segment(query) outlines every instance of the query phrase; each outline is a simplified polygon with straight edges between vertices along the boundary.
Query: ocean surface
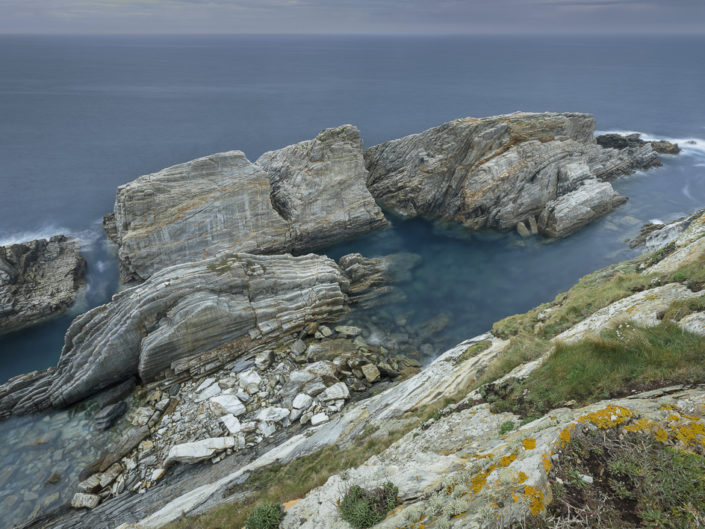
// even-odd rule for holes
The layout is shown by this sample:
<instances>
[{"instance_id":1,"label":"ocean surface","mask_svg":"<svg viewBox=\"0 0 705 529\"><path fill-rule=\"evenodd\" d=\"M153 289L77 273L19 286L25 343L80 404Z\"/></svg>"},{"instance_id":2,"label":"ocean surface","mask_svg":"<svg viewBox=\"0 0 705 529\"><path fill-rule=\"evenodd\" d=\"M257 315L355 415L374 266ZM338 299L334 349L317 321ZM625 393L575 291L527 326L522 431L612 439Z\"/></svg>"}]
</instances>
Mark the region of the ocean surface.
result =
<instances>
[{"instance_id":1,"label":"ocean surface","mask_svg":"<svg viewBox=\"0 0 705 529\"><path fill-rule=\"evenodd\" d=\"M518 111L576 111L593 113L601 131L638 131L650 137L678 140L684 150L680 156L663 156L664 167L618 179L613 185L631 200L614 212L565 240L519 239L515 234L469 233L419 220L392 219L392 227L324 250L334 258L354 250L371 257L405 250L422 256L411 281L403 285L407 300L379 317L418 325L442 314L448 324L432 343L433 355L462 340L487 330L493 321L549 300L591 270L636 255L624 241L637 234L642 223L655 219L670 221L704 206L705 191L705 38L503 37L0 37L0 244L66 233L80 238L89 267L87 290L69 315L28 330L0 337L0 383L19 373L54 365L59 358L64 334L74 315L109 300L118 286L116 259L102 232L101 217L112 209L116 187L141 175L212 152L241 149L252 161L265 151L314 137L321 129L351 122L361 130L366 146L413 133L462 116L484 116ZM0 476L0 528L66 501L62 494L39 505L30 493L7 505L17 491L37 491L44 501L44 472L17 462L39 460L43 453L62 461L62 473L73 480L81 462L91 459L97 448L79 441L91 434L90 422L75 411L0 422L0 468L19 467ZM352 320L377 315L352 314Z\"/></svg>"}]
</instances>

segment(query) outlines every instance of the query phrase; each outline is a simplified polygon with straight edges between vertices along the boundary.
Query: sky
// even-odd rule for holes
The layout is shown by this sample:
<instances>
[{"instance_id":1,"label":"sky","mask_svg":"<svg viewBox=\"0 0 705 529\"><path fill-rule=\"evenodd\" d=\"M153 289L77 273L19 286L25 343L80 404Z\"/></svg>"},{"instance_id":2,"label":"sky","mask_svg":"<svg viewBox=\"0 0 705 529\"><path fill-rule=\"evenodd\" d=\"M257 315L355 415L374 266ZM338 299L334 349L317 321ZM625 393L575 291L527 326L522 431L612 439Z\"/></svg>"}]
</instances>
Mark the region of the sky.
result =
<instances>
[{"instance_id":1,"label":"sky","mask_svg":"<svg viewBox=\"0 0 705 529\"><path fill-rule=\"evenodd\" d=\"M551 34L705 34L705 0L0 0L0 34L242 34L257 33L314 34Z\"/></svg>"}]
</instances>

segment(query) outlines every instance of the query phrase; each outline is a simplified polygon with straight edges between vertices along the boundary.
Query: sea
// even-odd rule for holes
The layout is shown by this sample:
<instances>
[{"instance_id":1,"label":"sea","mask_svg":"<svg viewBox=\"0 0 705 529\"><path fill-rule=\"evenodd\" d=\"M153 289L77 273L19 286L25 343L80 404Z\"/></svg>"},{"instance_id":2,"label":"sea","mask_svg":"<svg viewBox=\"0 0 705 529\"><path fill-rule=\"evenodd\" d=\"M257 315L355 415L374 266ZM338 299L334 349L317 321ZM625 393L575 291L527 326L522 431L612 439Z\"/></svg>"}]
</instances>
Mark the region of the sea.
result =
<instances>
[{"instance_id":1,"label":"sea","mask_svg":"<svg viewBox=\"0 0 705 529\"><path fill-rule=\"evenodd\" d=\"M403 284L404 301L386 311L392 320L418 326L443 314L444 327L434 339L429 359L456 343L488 330L494 321L550 300L588 272L639 254L627 244L647 221L671 221L705 206L705 38L678 36L563 36L559 37L455 36L0 36L0 245L64 233L80 240L88 265L87 284L70 313L42 325L0 337L0 383L21 373L57 364L66 330L76 315L109 300L119 287L116 251L106 240L101 225L103 215L112 211L117 187L142 175L213 152L240 149L253 161L263 152L313 137L322 129L348 123L358 126L366 146L418 132L458 117L477 117L521 111L568 111L593 113L599 131L638 132L645 138L676 140L684 151L676 156L662 156L663 167L619 178L612 185L630 200L620 208L564 240L522 239L513 233L469 232L423 219L405 220L389 216L392 227L319 250L334 258L353 251L372 257L407 251L421 256L411 280ZM67 464L62 472L74 480L80 463L96 451L86 439L99 439L79 412L71 411L0 422L0 463L5 466L49 454ZM25 495L11 504L5 503L20 490L39 490L43 502L43 474L18 470L5 480L0 471L0 527L8 527L65 501L63 492L48 505ZM43 442L33 445L26 440L34 437Z\"/></svg>"}]
</instances>

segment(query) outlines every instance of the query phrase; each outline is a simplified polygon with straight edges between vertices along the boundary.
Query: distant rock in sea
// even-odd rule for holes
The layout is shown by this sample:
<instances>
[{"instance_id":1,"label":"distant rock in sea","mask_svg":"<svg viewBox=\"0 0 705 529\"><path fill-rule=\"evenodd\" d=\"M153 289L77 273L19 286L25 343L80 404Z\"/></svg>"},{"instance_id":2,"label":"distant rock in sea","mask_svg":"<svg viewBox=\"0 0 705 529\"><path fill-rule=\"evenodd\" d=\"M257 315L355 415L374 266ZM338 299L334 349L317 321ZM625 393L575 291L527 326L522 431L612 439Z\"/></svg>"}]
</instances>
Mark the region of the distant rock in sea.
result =
<instances>
[{"instance_id":1,"label":"distant rock in sea","mask_svg":"<svg viewBox=\"0 0 705 529\"><path fill-rule=\"evenodd\" d=\"M122 278L126 281L142 281L164 267L211 257L223 251L265 254L307 250L387 225L387 221L365 186L367 175L362 154L362 143L359 131L353 126L345 125L337 128L324 130L314 139L263 154L255 165L249 162L242 151L219 153L168 168L154 174L146 175L118 188L114 214L105 218L106 233L118 245Z\"/></svg>"},{"instance_id":2,"label":"distant rock in sea","mask_svg":"<svg viewBox=\"0 0 705 529\"><path fill-rule=\"evenodd\" d=\"M62 312L73 304L81 284L86 264L79 251L79 244L74 240L62 235L57 235L48 240L43 239L0 247L0 334L18 330L38 323Z\"/></svg>"},{"instance_id":3,"label":"distant rock in sea","mask_svg":"<svg viewBox=\"0 0 705 529\"><path fill-rule=\"evenodd\" d=\"M551 237L564 237L626 201L605 181L615 176L660 165L652 146L646 142L626 149L603 148L594 141L595 120L591 115L575 113L515 113L494 117L457 119L426 131L371 147L365 151L366 166L369 172L368 187L374 197L386 208L406 217L424 216L457 222L473 230L488 228L513 231L521 222L525 227L536 223L540 232Z\"/></svg>"}]
</instances>

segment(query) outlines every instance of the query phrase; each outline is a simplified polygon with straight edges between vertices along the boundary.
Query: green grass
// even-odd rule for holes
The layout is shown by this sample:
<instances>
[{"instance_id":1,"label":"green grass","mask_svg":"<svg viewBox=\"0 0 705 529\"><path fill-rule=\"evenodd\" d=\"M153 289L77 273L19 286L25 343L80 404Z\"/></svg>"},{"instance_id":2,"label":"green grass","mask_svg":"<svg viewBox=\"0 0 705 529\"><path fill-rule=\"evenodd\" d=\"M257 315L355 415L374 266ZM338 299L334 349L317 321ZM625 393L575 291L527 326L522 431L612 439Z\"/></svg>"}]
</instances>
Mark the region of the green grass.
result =
<instances>
[{"instance_id":1,"label":"green grass","mask_svg":"<svg viewBox=\"0 0 705 529\"><path fill-rule=\"evenodd\" d=\"M492 404L495 411L511 411L527 417L542 414L571 400L581 405L609 397L627 393L631 390L643 390L664 385L705 381L705 340L698 336L684 331L672 322L664 322L656 327L647 329L630 326L607 331L600 336L589 338L573 344L558 344L548 359L522 382L516 382L507 387L504 394Z\"/></svg>"},{"instance_id":2,"label":"green grass","mask_svg":"<svg viewBox=\"0 0 705 529\"><path fill-rule=\"evenodd\" d=\"M514 421L510 420L503 423L502 424L500 428L500 435L504 435L508 433L514 429L515 425Z\"/></svg>"},{"instance_id":3,"label":"green grass","mask_svg":"<svg viewBox=\"0 0 705 529\"><path fill-rule=\"evenodd\" d=\"M388 512L396 507L397 503L398 488L392 482L386 482L383 486L370 490L366 490L357 485L352 486L340 501L340 514L342 519L346 521L355 529L366 529L384 520Z\"/></svg>"},{"instance_id":4,"label":"green grass","mask_svg":"<svg viewBox=\"0 0 705 529\"><path fill-rule=\"evenodd\" d=\"M464 362L464 361L476 356L482 352L488 349L492 344L492 340L483 340L471 345L460 355L455 359L455 363L458 364Z\"/></svg>"},{"instance_id":5,"label":"green grass","mask_svg":"<svg viewBox=\"0 0 705 529\"><path fill-rule=\"evenodd\" d=\"M563 451L549 478L554 500L543 517L531 519L521 527L535 528L610 529L617 527L627 529L645 528L660 529L699 529L705 525L705 457L701 454L677 449L655 440L650 435L619 430L598 431L586 430L574 432L573 438ZM580 475L589 475L594 481L588 484Z\"/></svg>"},{"instance_id":6,"label":"green grass","mask_svg":"<svg viewBox=\"0 0 705 529\"><path fill-rule=\"evenodd\" d=\"M381 452L421 421L417 421L409 424L406 429L392 432L385 437L371 437L366 434L367 441L359 441L346 448L330 446L308 456L303 457L284 465L272 465L253 472L248 480L230 493L244 495L240 501L220 505L205 513L191 517L184 517L166 526L167 529L239 529L243 527L256 502L271 502L278 504L300 498L313 489L324 484L330 476L347 469L359 466L372 456Z\"/></svg>"},{"instance_id":7,"label":"green grass","mask_svg":"<svg viewBox=\"0 0 705 529\"><path fill-rule=\"evenodd\" d=\"M258 505L252 510L247 519L245 525L246 529L278 529L284 514L283 507L281 504L273 502L265 502Z\"/></svg>"}]
</instances>

